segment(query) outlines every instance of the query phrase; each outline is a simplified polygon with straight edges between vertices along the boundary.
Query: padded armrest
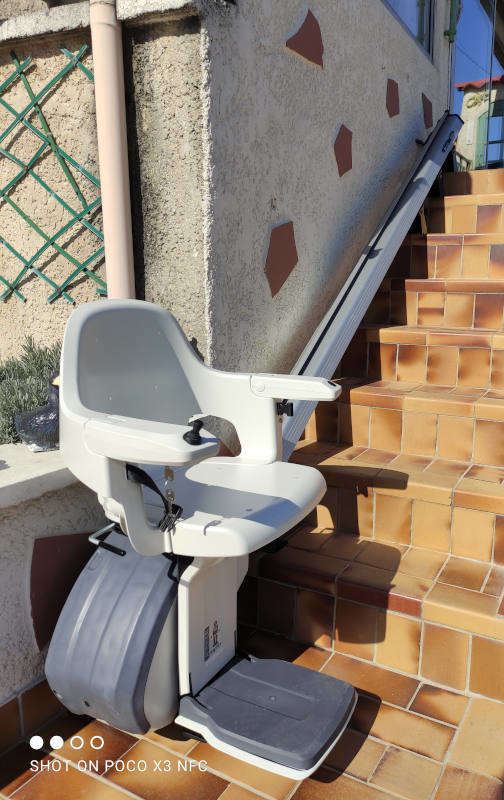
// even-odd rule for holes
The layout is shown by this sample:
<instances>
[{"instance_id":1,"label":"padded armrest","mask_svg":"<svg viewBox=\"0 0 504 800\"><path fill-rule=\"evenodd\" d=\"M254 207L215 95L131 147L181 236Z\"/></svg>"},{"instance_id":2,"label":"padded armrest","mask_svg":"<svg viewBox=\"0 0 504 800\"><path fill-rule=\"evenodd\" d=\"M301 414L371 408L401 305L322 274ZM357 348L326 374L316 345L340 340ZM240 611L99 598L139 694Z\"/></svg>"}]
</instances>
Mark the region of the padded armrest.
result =
<instances>
[{"instance_id":1,"label":"padded armrest","mask_svg":"<svg viewBox=\"0 0 504 800\"><path fill-rule=\"evenodd\" d=\"M219 449L219 441L204 430L199 431L203 442L199 445L192 445L183 440L183 434L190 430L189 426L179 425L105 414L103 418L89 420L84 426L84 440L88 449L99 455L120 461L175 466L185 466L196 463L204 459L217 454Z\"/></svg>"},{"instance_id":2,"label":"padded armrest","mask_svg":"<svg viewBox=\"0 0 504 800\"><path fill-rule=\"evenodd\" d=\"M256 396L274 399L329 401L335 400L341 393L341 388L338 384L334 384L323 378L297 375L256 374L251 376L251 389Z\"/></svg>"}]
</instances>

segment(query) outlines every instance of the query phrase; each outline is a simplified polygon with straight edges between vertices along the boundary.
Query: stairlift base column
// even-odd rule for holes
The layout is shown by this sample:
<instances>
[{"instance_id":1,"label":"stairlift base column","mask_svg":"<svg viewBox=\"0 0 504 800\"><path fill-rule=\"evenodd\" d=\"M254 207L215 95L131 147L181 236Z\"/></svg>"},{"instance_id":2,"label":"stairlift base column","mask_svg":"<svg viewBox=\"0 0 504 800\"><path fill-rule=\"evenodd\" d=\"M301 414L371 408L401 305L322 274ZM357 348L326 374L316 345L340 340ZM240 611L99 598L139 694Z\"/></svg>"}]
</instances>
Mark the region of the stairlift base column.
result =
<instances>
[{"instance_id":1,"label":"stairlift base column","mask_svg":"<svg viewBox=\"0 0 504 800\"><path fill-rule=\"evenodd\" d=\"M237 622L236 593L248 570L248 556L236 558L223 558L219 559L197 558L185 569L180 579L178 593L178 637L180 694L195 694L215 676L235 655Z\"/></svg>"}]
</instances>

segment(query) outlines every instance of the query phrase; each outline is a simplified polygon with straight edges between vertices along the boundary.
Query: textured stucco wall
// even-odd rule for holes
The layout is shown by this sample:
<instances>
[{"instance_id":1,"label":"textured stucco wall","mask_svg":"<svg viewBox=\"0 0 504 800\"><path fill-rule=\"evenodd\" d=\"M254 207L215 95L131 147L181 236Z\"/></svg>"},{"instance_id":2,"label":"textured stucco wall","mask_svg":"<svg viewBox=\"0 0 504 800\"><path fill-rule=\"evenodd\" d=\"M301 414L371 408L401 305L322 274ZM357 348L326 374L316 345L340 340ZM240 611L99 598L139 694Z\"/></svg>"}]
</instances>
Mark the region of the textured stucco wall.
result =
<instances>
[{"instance_id":1,"label":"textured stucco wall","mask_svg":"<svg viewBox=\"0 0 504 800\"><path fill-rule=\"evenodd\" d=\"M35 640L31 618L30 591L30 571L34 538L83 532L98 529L103 523L104 517L95 495L79 483L64 489L46 493L40 497L0 511L0 703L9 696L42 675L45 654L40 653Z\"/></svg>"},{"instance_id":2,"label":"textured stucco wall","mask_svg":"<svg viewBox=\"0 0 504 800\"><path fill-rule=\"evenodd\" d=\"M308 5L320 24L324 47L323 70L285 48L286 40L299 30L309 7L300 0L279 3L257 0L230 7L227 12L208 11L203 20L203 99L206 118L206 151L205 242L207 265L207 304L210 358L214 364L231 369L288 371L359 255L418 153L415 137L426 137L421 98L422 91L432 100L434 124L447 106L449 73L447 40L442 36L447 23L448 1L436 2L434 64L426 56L380 0L314 0ZM283 222L293 221L299 262L278 294L272 298L264 270L271 228ZM334 139L342 123L353 132L353 169L339 178L333 147ZM392 78L399 84L400 114L390 119L385 108L387 79Z\"/></svg>"},{"instance_id":3,"label":"textured stucco wall","mask_svg":"<svg viewBox=\"0 0 504 800\"><path fill-rule=\"evenodd\" d=\"M309 6L299 0L274 4L261 0L229 6L216 0L197 0L202 19L202 34L194 17L173 21L159 17L127 22L125 54L137 287L139 295L171 309L180 320L189 337L196 337L199 350L216 365L234 369L288 371L360 253L416 156L415 137L425 137L421 98L422 91L432 100L434 123L445 108L448 92L447 0L436 2L434 60L429 59L380 0L314 0ZM49 120L70 151L96 170L96 146L92 88L79 73L71 74L47 102ZM27 306L12 298L0 310L0 357L16 351L23 330L44 341L60 338L70 307L60 300L49 307L37 279L27 283ZM271 229L292 220L299 262L273 299L264 270ZM319 22L324 45L323 70L284 47L287 39L297 32L309 8ZM80 35L31 40L16 48L21 56L28 52L35 56L34 74L44 78L60 65L59 43L75 50L84 38ZM353 168L340 178L333 150L334 139L342 123L353 133ZM398 81L401 114L390 118L384 105L388 78ZM27 244L38 237L15 220L9 228L6 210L0 207L0 227L3 233L17 227L17 240ZM97 296L88 280L73 290L79 303ZM0 51L0 78L10 67L7 47ZM50 202L41 214L56 222L59 211ZM48 269L67 272L59 255ZM7 256L0 253L0 273Z\"/></svg>"},{"instance_id":4,"label":"textured stucco wall","mask_svg":"<svg viewBox=\"0 0 504 800\"><path fill-rule=\"evenodd\" d=\"M72 69L41 102L41 108L57 143L93 175L98 176L97 152L93 85L79 69ZM25 278L20 288L27 300L26 304L13 295L0 306L0 359L16 354L26 334L32 335L38 343L48 344L61 339L72 307L63 297L48 305L47 298L53 289L34 275ZM46 84L69 61L59 50L60 45L75 53L89 40L86 33L16 42L14 49L20 61L32 55L33 61L27 75L34 92L39 92ZM10 197L50 236L71 218L68 212L27 174L10 193ZM0 205L0 235L26 258L31 257L44 242L40 235L29 227L4 200ZM40 176L76 211L80 211L82 207L50 149L34 167ZM78 223L56 241L72 255L82 261L98 249L101 242ZM2 143L4 148L26 163L42 143L33 133L18 125ZM73 265L50 247L34 264L58 284L74 270ZM68 291L78 304L96 299L95 283L89 279L78 278ZM3 94L3 98L16 109L21 110L29 103L29 96L19 79ZM0 246L0 274L11 281L22 266L5 247ZM0 47L0 84L12 73L11 45ZM86 201L91 202L100 192L89 180L72 170ZM20 169L3 156L0 160L0 186L4 186ZM0 108L0 131L4 130L13 118L5 108ZM100 212L88 216L98 229L102 229ZM103 259L96 262L96 273L104 278ZM89 50L82 61L92 70L92 59ZM29 121L41 129L40 123L33 113Z\"/></svg>"},{"instance_id":5,"label":"textured stucco wall","mask_svg":"<svg viewBox=\"0 0 504 800\"><path fill-rule=\"evenodd\" d=\"M202 114L200 96L200 46L199 23L196 17L181 20L129 28L125 40L125 53L130 161L137 295L169 309L178 319L188 337L196 339L199 351L206 356L205 299L205 271L203 253L202 189Z\"/></svg>"}]
</instances>

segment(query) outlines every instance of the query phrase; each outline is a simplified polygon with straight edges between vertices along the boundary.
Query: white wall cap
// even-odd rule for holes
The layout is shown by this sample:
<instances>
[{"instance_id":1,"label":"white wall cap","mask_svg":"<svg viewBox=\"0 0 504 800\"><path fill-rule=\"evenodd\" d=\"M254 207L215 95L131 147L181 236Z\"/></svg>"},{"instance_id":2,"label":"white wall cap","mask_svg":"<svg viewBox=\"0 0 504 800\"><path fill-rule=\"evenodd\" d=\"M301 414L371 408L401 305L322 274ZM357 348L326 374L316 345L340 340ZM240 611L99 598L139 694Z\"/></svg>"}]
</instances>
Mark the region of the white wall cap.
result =
<instances>
[{"instance_id":1,"label":"white wall cap","mask_svg":"<svg viewBox=\"0 0 504 800\"><path fill-rule=\"evenodd\" d=\"M116 5L117 18L120 20L131 20L145 15L158 14L162 14L172 19L181 18L188 16L195 16L198 12L198 3L190 0L117 0Z\"/></svg>"},{"instance_id":2,"label":"white wall cap","mask_svg":"<svg viewBox=\"0 0 504 800\"><path fill-rule=\"evenodd\" d=\"M12 41L46 35L46 34L85 29L89 26L89 2L85 1L51 8L46 10L12 17L0 22L0 42Z\"/></svg>"},{"instance_id":3,"label":"white wall cap","mask_svg":"<svg viewBox=\"0 0 504 800\"><path fill-rule=\"evenodd\" d=\"M6 444L0 446L0 508L5 508L39 497L47 492L61 489L77 482L75 477L65 465L59 450L35 453L29 451L24 444Z\"/></svg>"}]
</instances>

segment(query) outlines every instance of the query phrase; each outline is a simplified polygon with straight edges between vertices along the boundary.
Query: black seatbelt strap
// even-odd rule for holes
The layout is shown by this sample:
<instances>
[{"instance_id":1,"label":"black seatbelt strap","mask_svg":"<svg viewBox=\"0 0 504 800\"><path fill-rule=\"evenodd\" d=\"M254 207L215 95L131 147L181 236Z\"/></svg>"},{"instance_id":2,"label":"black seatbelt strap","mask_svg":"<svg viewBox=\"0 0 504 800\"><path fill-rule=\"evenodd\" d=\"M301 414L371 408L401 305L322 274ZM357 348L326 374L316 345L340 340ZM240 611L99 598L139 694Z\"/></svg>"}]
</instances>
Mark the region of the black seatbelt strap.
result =
<instances>
[{"instance_id":1,"label":"black seatbelt strap","mask_svg":"<svg viewBox=\"0 0 504 800\"><path fill-rule=\"evenodd\" d=\"M164 515L158 524L159 529L163 532L173 530L177 521L180 517L183 510L181 506L171 502L167 499L147 472L137 466L126 463L126 470L127 479L133 482L149 489L159 496L162 501L165 511Z\"/></svg>"}]
</instances>

